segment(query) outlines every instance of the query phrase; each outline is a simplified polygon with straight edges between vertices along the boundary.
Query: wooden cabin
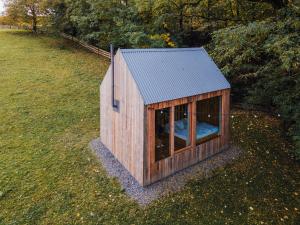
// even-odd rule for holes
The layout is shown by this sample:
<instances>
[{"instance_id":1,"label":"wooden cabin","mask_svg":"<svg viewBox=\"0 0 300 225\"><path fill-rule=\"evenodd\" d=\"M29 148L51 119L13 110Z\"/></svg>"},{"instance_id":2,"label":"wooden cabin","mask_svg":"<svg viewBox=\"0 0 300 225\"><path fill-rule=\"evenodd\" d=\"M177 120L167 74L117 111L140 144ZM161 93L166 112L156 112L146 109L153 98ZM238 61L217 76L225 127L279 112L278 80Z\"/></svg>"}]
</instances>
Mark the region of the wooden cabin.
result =
<instances>
[{"instance_id":1,"label":"wooden cabin","mask_svg":"<svg viewBox=\"0 0 300 225\"><path fill-rule=\"evenodd\" d=\"M230 85L204 48L180 48L178 49L119 49L115 55L100 87L100 131L101 141L124 166L138 182L141 186L146 186L218 153L229 146Z\"/></svg>"}]
</instances>

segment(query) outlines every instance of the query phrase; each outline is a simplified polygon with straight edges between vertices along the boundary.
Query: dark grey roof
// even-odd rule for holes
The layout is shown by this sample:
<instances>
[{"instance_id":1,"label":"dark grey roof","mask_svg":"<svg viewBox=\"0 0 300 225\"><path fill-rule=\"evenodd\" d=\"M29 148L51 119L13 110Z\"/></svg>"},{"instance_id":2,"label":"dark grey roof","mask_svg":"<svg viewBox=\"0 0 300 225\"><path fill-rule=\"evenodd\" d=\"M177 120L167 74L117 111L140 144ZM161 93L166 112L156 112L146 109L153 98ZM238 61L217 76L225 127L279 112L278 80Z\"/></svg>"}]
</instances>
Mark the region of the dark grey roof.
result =
<instances>
[{"instance_id":1,"label":"dark grey roof","mask_svg":"<svg viewBox=\"0 0 300 225\"><path fill-rule=\"evenodd\" d=\"M146 105L149 104L191 96L224 89L230 88L230 85L204 48L174 48L172 49L120 49L120 50L137 85Z\"/></svg>"}]
</instances>

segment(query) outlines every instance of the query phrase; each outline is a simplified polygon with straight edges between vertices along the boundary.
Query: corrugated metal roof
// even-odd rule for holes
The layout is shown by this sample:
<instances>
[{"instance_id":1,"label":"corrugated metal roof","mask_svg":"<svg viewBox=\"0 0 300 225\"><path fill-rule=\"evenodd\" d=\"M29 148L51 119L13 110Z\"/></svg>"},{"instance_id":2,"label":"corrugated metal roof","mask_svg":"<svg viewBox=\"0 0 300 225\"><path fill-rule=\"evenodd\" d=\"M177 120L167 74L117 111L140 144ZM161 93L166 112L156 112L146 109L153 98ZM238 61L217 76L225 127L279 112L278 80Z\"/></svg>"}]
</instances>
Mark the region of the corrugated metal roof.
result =
<instances>
[{"instance_id":1,"label":"corrugated metal roof","mask_svg":"<svg viewBox=\"0 0 300 225\"><path fill-rule=\"evenodd\" d=\"M204 48L177 48L173 49L120 49L120 50L139 89L146 105L159 102L190 96L201 94L218 90L230 88L230 85Z\"/></svg>"}]
</instances>

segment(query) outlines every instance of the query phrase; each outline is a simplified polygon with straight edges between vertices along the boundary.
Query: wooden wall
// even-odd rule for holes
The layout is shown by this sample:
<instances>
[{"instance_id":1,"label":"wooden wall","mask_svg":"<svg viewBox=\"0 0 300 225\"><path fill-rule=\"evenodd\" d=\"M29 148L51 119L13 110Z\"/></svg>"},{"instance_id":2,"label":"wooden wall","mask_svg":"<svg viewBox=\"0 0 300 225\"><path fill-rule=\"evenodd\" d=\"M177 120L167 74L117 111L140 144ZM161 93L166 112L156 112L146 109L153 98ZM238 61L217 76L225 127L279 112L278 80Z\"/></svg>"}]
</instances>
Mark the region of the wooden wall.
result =
<instances>
[{"instance_id":1,"label":"wooden wall","mask_svg":"<svg viewBox=\"0 0 300 225\"><path fill-rule=\"evenodd\" d=\"M144 180L143 184L147 185L170 175L207 158L219 152L228 147L229 141L229 123L230 101L230 89L226 89L210 93L185 98L177 100L163 102L146 106L146 116L145 122L147 128L145 134L145 145L146 147L144 157ZM175 105L189 103L192 108L192 112L195 112L196 108L196 101L214 97L221 96L222 100L221 109L221 116L220 135L212 139L197 146L196 145L195 135L196 115L192 113L191 118L192 122L191 127L192 132L191 135L192 143L190 147L184 149L181 151L175 152L171 145L171 156L165 159L155 162L155 119L155 110L168 107L172 107ZM171 131L171 144L174 135L172 135L172 128ZM171 127L175 125L171 123Z\"/></svg>"},{"instance_id":2,"label":"wooden wall","mask_svg":"<svg viewBox=\"0 0 300 225\"><path fill-rule=\"evenodd\" d=\"M136 179L141 184L143 184L143 175L144 131L144 115L145 109L143 100L121 54L118 51L115 57L115 99L120 101L119 112L115 112L112 107L112 82L111 69L110 67L100 87L100 133L101 141Z\"/></svg>"}]
</instances>

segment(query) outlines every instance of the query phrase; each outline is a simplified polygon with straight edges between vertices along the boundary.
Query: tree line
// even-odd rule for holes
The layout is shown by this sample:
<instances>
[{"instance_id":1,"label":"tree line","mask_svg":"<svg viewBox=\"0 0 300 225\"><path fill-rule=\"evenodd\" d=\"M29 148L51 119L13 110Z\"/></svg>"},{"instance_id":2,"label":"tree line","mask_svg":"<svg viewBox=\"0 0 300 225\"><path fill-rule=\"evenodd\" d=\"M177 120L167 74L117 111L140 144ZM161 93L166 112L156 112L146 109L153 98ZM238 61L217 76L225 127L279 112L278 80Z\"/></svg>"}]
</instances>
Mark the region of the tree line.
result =
<instances>
[{"instance_id":1,"label":"tree line","mask_svg":"<svg viewBox=\"0 0 300 225\"><path fill-rule=\"evenodd\" d=\"M33 31L37 31L38 25L50 25L57 30L60 30L79 37L104 49L112 42L117 46L124 47L166 47L197 46L207 44L211 39L211 33L216 30L238 24L246 24L252 21L261 20L276 14L277 10L288 5L289 0L171 0L60 0L6 0L6 13L11 22L18 23L26 22L31 24Z\"/></svg>"},{"instance_id":2,"label":"tree line","mask_svg":"<svg viewBox=\"0 0 300 225\"><path fill-rule=\"evenodd\" d=\"M233 101L241 103L247 107L259 107L263 109L273 111L280 115L287 135L293 138L297 145L296 153L300 156L300 40L300 10L296 0L154 0L29 0L6 0L6 10L5 19L11 23L26 23L31 25L34 32L40 27L46 27L56 32L64 32L101 48L107 50L110 43L122 48L173 47L182 47L205 46L231 83Z\"/></svg>"}]
</instances>

